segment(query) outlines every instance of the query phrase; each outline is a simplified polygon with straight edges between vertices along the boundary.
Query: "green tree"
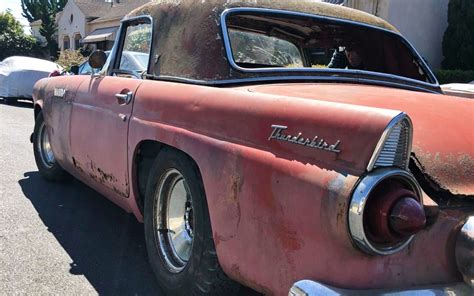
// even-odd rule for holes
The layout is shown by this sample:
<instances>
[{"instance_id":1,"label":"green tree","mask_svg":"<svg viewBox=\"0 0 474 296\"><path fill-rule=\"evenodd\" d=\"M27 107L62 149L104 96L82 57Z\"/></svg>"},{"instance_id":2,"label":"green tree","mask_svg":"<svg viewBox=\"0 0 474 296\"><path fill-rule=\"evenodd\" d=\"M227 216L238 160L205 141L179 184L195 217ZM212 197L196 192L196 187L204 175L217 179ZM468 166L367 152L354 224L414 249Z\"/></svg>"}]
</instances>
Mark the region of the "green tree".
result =
<instances>
[{"instance_id":1,"label":"green tree","mask_svg":"<svg viewBox=\"0 0 474 296\"><path fill-rule=\"evenodd\" d=\"M450 0L448 8L448 27L444 35L443 42L443 50L444 58L442 65L444 69L474 70L474 1L470 0Z\"/></svg>"},{"instance_id":2,"label":"green tree","mask_svg":"<svg viewBox=\"0 0 474 296\"><path fill-rule=\"evenodd\" d=\"M29 23L38 20L42 20L42 26L40 29L40 34L45 37L48 45L48 49L51 56L57 57L57 51L58 45L55 37L56 35L57 27L55 19L56 19L56 14L62 10L66 4L68 0L22 0L21 5L23 12L23 16L28 19Z\"/></svg>"},{"instance_id":3,"label":"green tree","mask_svg":"<svg viewBox=\"0 0 474 296\"><path fill-rule=\"evenodd\" d=\"M22 26L20 22L15 19L11 12L8 10L5 12L0 12L0 60L15 55L32 56L36 56L39 54L40 48L35 39L31 36L25 34Z\"/></svg>"}]
</instances>

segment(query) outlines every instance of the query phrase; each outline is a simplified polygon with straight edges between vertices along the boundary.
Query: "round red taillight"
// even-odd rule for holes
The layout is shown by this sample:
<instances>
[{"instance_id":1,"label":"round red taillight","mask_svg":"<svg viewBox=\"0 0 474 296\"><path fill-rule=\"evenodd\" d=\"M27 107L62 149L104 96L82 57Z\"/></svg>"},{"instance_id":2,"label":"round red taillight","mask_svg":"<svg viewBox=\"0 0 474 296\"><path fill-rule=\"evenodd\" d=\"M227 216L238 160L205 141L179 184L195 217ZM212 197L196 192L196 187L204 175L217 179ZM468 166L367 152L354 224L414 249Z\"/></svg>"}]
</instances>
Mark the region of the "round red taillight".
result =
<instances>
[{"instance_id":1,"label":"round red taillight","mask_svg":"<svg viewBox=\"0 0 474 296\"><path fill-rule=\"evenodd\" d=\"M399 242L416 233L424 227L426 219L424 211L417 198L416 193L403 187L403 184L396 180L387 180L380 183L370 195L367 201L364 222L368 238L375 243L383 245L391 245Z\"/></svg>"},{"instance_id":2,"label":"round red taillight","mask_svg":"<svg viewBox=\"0 0 474 296\"><path fill-rule=\"evenodd\" d=\"M398 169L379 169L364 177L354 190L349 210L349 228L352 239L360 248L370 254L385 255L394 254L408 245L416 233L425 227L426 219L421 199L421 190L416 180L409 172Z\"/></svg>"},{"instance_id":3,"label":"round red taillight","mask_svg":"<svg viewBox=\"0 0 474 296\"><path fill-rule=\"evenodd\" d=\"M390 213L389 220L390 228L396 233L401 236L407 237L417 233L418 232L423 229L426 223L426 216L423 208L419 202L412 197L404 197L397 202L392 209Z\"/></svg>"}]
</instances>

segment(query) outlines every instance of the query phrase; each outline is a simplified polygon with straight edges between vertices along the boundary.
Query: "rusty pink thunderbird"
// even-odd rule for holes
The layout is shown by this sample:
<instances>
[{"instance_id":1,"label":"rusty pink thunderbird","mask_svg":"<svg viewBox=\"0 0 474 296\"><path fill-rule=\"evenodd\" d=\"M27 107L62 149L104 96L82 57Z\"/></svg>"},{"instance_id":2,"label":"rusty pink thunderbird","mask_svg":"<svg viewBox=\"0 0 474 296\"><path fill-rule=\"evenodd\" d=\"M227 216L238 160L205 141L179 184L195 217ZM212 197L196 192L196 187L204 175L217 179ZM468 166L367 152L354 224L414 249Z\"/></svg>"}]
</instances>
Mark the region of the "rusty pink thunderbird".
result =
<instances>
[{"instance_id":1,"label":"rusty pink thunderbird","mask_svg":"<svg viewBox=\"0 0 474 296\"><path fill-rule=\"evenodd\" d=\"M133 11L122 22L115 45L107 59L102 51L96 51L88 58L94 74L43 79L36 84L34 94L36 123L32 139L38 170L47 180L58 181L74 176L143 221L149 260L158 280L169 295L233 295L241 284L268 295L343 295L390 294L396 291L421 295L472 295L474 282L474 100L443 95L435 77L415 49L387 22L362 12L315 1L258 0L246 1L203 0L174 1L156 0ZM138 52L146 68L138 68L122 59L125 52Z\"/></svg>"}]
</instances>

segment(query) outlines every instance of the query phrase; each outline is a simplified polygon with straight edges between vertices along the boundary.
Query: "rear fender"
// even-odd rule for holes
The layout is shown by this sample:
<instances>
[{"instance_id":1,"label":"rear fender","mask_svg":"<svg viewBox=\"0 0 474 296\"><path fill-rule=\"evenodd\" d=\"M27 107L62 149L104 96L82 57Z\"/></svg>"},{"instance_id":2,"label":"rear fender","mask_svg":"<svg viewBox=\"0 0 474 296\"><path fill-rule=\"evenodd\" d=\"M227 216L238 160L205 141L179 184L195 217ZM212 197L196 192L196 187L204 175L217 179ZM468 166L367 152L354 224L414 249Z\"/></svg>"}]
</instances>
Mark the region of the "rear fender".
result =
<instances>
[{"instance_id":1,"label":"rear fender","mask_svg":"<svg viewBox=\"0 0 474 296\"><path fill-rule=\"evenodd\" d=\"M336 103L260 94L231 89L223 89L145 80L136 94L129 132L129 147L137 147L143 140L153 140L181 150L195 160L202 174L219 261L228 275L261 291L289 290L293 280L312 274L324 274L324 268L339 252L365 256L352 246L347 229L347 210L351 191L361 175L364 174L375 149L387 126L400 112L396 111ZM272 125L287 126L283 133L306 138L323 140L330 145L340 142L332 151L308 146L271 137L275 130ZM316 268L306 260L321 251L323 264ZM134 198L129 198L130 207L140 221L142 217ZM135 158L136 148L129 150L129 161ZM131 192L136 196L138 191L134 180ZM135 176L131 163L129 175Z\"/></svg>"}]
</instances>

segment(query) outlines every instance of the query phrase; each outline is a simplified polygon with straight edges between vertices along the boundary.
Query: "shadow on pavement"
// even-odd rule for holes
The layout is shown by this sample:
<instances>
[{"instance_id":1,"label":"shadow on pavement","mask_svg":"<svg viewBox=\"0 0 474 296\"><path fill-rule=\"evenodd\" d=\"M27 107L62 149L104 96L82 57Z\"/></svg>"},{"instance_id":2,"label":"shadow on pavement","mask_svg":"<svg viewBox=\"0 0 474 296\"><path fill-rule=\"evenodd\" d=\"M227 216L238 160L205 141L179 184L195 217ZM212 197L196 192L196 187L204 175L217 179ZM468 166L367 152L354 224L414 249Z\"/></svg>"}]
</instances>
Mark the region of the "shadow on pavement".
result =
<instances>
[{"instance_id":1,"label":"shadow on pavement","mask_svg":"<svg viewBox=\"0 0 474 296\"><path fill-rule=\"evenodd\" d=\"M148 263L143 227L132 215L127 213L90 188L76 180L63 183L53 183L45 181L38 172L27 172L19 183L25 196L30 200L45 225L73 260L70 270L72 274L83 274L99 294L111 295L164 295L157 283L153 273ZM243 286L238 295L255 296L262 295Z\"/></svg>"},{"instance_id":2,"label":"shadow on pavement","mask_svg":"<svg viewBox=\"0 0 474 296\"><path fill-rule=\"evenodd\" d=\"M26 108L32 109L34 107L33 102L29 100L25 100L20 98L13 101L14 102L8 101L7 103L7 99L3 98L0 98L0 101L2 104L9 105L17 107Z\"/></svg>"},{"instance_id":3,"label":"shadow on pavement","mask_svg":"<svg viewBox=\"0 0 474 296\"><path fill-rule=\"evenodd\" d=\"M44 180L38 172L27 172L19 183L25 195L32 203L45 225L73 260L70 270L71 274L83 274L99 294L114 295L149 295L153 294L164 295L157 284L151 269L148 264L142 223L136 221L135 217L127 213L91 189L76 180L64 183L51 183Z\"/></svg>"}]
</instances>

